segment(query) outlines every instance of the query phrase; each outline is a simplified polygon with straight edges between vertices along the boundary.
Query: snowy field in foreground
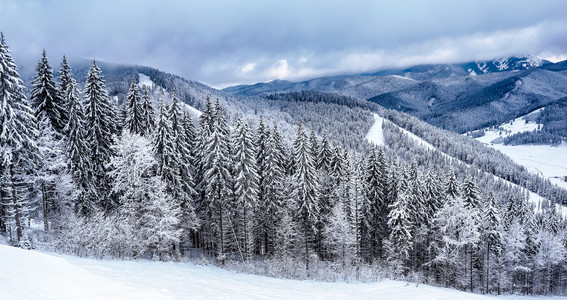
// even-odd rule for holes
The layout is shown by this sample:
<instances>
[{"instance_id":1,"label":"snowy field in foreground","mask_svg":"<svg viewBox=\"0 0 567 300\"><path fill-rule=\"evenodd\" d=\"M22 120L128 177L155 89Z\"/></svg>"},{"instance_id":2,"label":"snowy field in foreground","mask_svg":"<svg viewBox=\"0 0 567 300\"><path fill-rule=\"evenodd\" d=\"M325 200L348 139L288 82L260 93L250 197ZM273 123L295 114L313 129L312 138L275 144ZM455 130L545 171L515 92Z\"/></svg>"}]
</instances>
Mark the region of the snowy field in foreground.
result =
<instances>
[{"instance_id":1,"label":"snowy field in foreground","mask_svg":"<svg viewBox=\"0 0 567 300\"><path fill-rule=\"evenodd\" d=\"M49 254L0 245L0 299L6 300L13 299L532 299L528 297L508 296L501 297L470 294L454 290L423 285L408 284L404 282L387 280L375 283L332 283L309 281L285 280L237 273L209 266L199 266L188 263L170 263L143 261L94 260L63 255Z\"/></svg>"}]
</instances>

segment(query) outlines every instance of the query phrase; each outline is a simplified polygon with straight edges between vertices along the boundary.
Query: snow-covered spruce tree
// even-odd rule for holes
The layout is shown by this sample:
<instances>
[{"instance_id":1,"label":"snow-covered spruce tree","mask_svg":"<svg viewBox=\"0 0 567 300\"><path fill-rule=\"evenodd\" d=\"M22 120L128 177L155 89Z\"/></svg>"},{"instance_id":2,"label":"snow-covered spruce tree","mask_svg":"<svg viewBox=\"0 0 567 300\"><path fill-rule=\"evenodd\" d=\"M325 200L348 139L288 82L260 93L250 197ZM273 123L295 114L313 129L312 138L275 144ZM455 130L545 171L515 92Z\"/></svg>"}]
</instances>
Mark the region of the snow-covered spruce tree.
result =
<instances>
[{"instance_id":1,"label":"snow-covered spruce tree","mask_svg":"<svg viewBox=\"0 0 567 300\"><path fill-rule=\"evenodd\" d=\"M329 251L329 258L334 261L340 264L346 275L353 263L355 263L357 259L356 254L357 243L356 238L356 229L348 212L350 208L350 204L349 199L341 199L333 206L329 219L329 222L324 232ZM348 202L343 204L343 200Z\"/></svg>"},{"instance_id":2,"label":"snow-covered spruce tree","mask_svg":"<svg viewBox=\"0 0 567 300\"><path fill-rule=\"evenodd\" d=\"M238 243L244 260L250 260L254 250L254 237L253 233L254 219L254 212L258 203L258 178L256 160L256 153L251 130L247 122L238 117L236 122L232 140L235 184L235 205L238 213L234 213L233 221L237 223L238 231Z\"/></svg>"},{"instance_id":3,"label":"snow-covered spruce tree","mask_svg":"<svg viewBox=\"0 0 567 300\"><path fill-rule=\"evenodd\" d=\"M503 217L502 222L505 230L508 230L513 220L517 217L517 213L516 204L515 205L516 200L514 198L511 194L508 198L506 205L505 211L503 213Z\"/></svg>"},{"instance_id":4,"label":"snow-covered spruce tree","mask_svg":"<svg viewBox=\"0 0 567 300\"><path fill-rule=\"evenodd\" d=\"M289 157L294 155L291 150L290 152L284 144L283 138L279 130L276 122L274 122L272 128L271 134L273 143L272 146L276 148L274 153L278 156L277 161L284 175L285 174L289 174L285 168L291 163Z\"/></svg>"},{"instance_id":5,"label":"snow-covered spruce tree","mask_svg":"<svg viewBox=\"0 0 567 300\"><path fill-rule=\"evenodd\" d=\"M411 191L409 189L405 189L399 192L397 198L389 207L390 211L388 215L388 221L387 223L390 229L390 234L384 245L387 255L387 260L395 275L396 276L407 275L408 269L408 263L413 246L411 232L412 228L410 212Z\"/></svg>"},{"instance_id":6,"label":"snow-covered spruce tree","mask_svg":"<svg viewBox=\"0 0 567 300\"><path fill-rule=\"evenodd\" d=\"M76 200L74 206L75 212L82 216L90 216L95 208L95 201L96 197L88 197L97 194L92 177L92 169L89 162L90 159L89 146L86 139L86 134L84 110L78 86L75 80L71 78L67 90L66 98L68 117L68 121L64 129L67 135L65 147L68 160L69 171L72 176L77 189L76 194Z\"/></svg>"},{"instance_id":7,"label":"snow-covered spruce tree","mask_svg":"<svg viewBox=\"0 0 567 300\"><path fill-rule=\"evenodd\" d=\"M562 280L559 274L560 266L565 260L567 254L562 236L553 231L560 228L554 228L553 223L559 223L559 216L555 213L556 209L552 208L547 218L549 220L544 228L541 229L536 239L539 243L537 245L537 253L531 257L533 261L534 283L535 293L547 295L552 294L557 294L557 290L561 287L560 281Z\"/></svg>"},{"instance_id":8,"label":"snow-covered spruce tree","mask_svg":"<svg viewBox=\"0 0 567 300\"><path fill-rule=\"evenodd\" d=\"M194 171L195 189L197 193L195 200L195 208L201 221L200 229L197 234L196 242L208 254L213 251L212 228L211 214L206 198L204 175L205 171L205 145L212 131L212 122L213 118L210 97L207 97L205 103L205 108L199 117L198 121L199 125L195 137L195 142L193 150L194 156Z\"/></svg>"},{"instance_id":9,"label":"snow-covered spruce tree","mask_svg":"<svg viewBox=\"0 0 567 300\"><path fill-rule=\"evenodd\" d=\"M53 127L56 130L58 134L62 134L63 130L68 118L63 99L62 94L57 87L53 77L52 69L48 61L45 50L42 52L42 57L36 68L36 75L31 83L32 86L30 95L30 99L35 112L36 119L42 118L44 114L50 121Z\"/></svg>"},{"instance_id":10,"label":"snow-covered spruce tree","mask_svg":"<svg viewBox=\"0 0 567 300\"><path fill-rule=\"evenodd\" d=\"M424 178L425 193L425 197L427 205L427 224L431 227L434 218L437 211L443 206L445 198L442 190L442 186L441 177L438 172L434 172L433 168L429 167L426 174Z\"/></svg>"},{"instance_id":11,"label":"snow-covered spruce tree","mask_svg":"<svg viewBox=\"0 0 567 300\"><path fill-rule=\"evenodd\" d=\"M184 184L185 192L189 197L185 198L181 205L182 213L182 219L180 224L184 231L181 240L182 244L185 244L191 236L193 239L193 245L197 244L196 237L196 231L199 225L199 218L197 215L195 208L195 198L197 198L198 194L195 189L195 172L197 172L195 155L196 141L196 130L192 120L188 113L184 111L181 125L183 134L182 137L183 141L180 141L180 145L183 145L183 148L189 150L183 154L182 161L182 168L181 179Z\"/></svg>"},{"instance_id":12,"label":"snow-covered spruce tree","mask_svg":"<svg viewBox=\"0 0 567 300\"><path fill-rule=\"evenodd\" d=\"M499 210L499 206L493 193L490 192L484 206L482 217L481 234L481 241L483 241L485 253L484 252L485 280L486 283L485 292L490 293L497 288L498 284L497 269L498 271L497 259L500 257L502 249L502 229Z\"/></svg>"},{"instance_id":13,"label":"snow-covered spruce tree","mask_svg":"<svg viewBox=\"0 0 567 300\"><path fill-rule=\"evenodd\" d=\"M196 159L195 158L196 154L197 140L197 130L193 121L189 113L185 111L183 117L182 125L184 129L185 134L186 142L189 148L191 157L191 164L192 174L194 174L196 168L195 163Z\"/></svg>"},{"instance_id":14,"label":"snow-covered spruce tree","mask_svg":"<svg viewBox=\"0 0 567 300\"><path fill-rule=\"evenodd\" d=\"M146 131L146 120L143 114L143 105L138 86L134 77L133 76L131 83L127 96L127 105L125 123L125 128L129 130L130 133L140 135Z\"/></svg>"},{"instance_id":15,"label":"snow-covered spruce tree","mask_svg":"<svg viewBox=\"0 0 567 300\"><path fill-rule=\"evenodd\" d=\"M441 241L438 241L437 249L437 254L432 263L437 264L443 271L444 284L463 289L469 285L464 271L467 263L466 256L466 247L478 243L480 236L478 223L475 216L478 212L466 208L463 198L460 196L453 197L448 195L445 204L436 214L435 222L441 236Z\"/></svg>"},{"instance_id":16,"label":"snow-covered spruce tree","mask_svg":"<svg viewBox=\"0 0 567 300\"><path fill-rule=\"evenodd\" d=\"M179 98L175 95L175 89L172 93L172 101L167 113L168 122L170 127L170 131L174 156L171 161L176 160L175 164L170 165L172 168L176 168L179 179L179 186L171 186L174 192L172 195L175 201L178 201L183 213L183 220L182 224L183 230L182 239L182 243L189 241L189 237L192 231L196 229L198 225L197 217L195 213L193 200L196 195L194 188L193 170L192 166L193 162L192 145L186 134L184 119L184 114L181 108ZM183 251L183 246L181 246L181 251Z\"/></svg>"},{"instance_id":17,"label":"snow-covered spruce tree","mask_svg":"<svg viewBox=\"0 0 567 300\"><path fill-rule=\"evenodd\" d=\"M158 114L156 120L156 130L153 136L153 151L157 158L158 163L157 174L160 175L166 187L166 191L175 199L179 199L182 192L181 189L181 179L179 173L179 161L180 157L174 144L175 140L168 117L168 113L162 100L160 100L158 104Z\"/></svg>"},{"instance_id":18,"label":"snow-covered spruce tree","mask_svg":"<svg viewBox=\"0 0 567 300\"><path fill-rule=\"evenodd\" d=\"M465 206L471 213L470 215L471 221L475 222L480 226L481 218L481 211L480 194L473 179L469 176L465 181L463 185L462 191L462 195L464 199ZM478 260L478 253L476 253L479 245L475 242L466 245L469 258L469 263L468 267L469 275L469 287L471 292L473 292L473 274L475 270L474 264L478 266L481 263L473 264L474 260Z\"/></svg>"},{"instance_id":19,"label":"snow-covered spruce tree","mask_svg":"<svg viewBox=\"0 0 567 300\"><path fill-rule=\"evenodd\" d=\"M57 134L51 125L51 122L46 115L42 115L38 121L39 134L37 140L37 145L41 153L41 167L38 171L38 181L40 188L40 193L42 208L42 212L44 223L44 231L48 232L50 228L50 223L57 228L61 227L58 223L61 219L63 213L67 213L71 211L70 207L74 204L73 201L76 193L74 183L67 164L67 158L65 154L65 146L62 140L56 138Z\"/></svg>"},{"instance_id":20,"label":"snow-covered spruce tree","mask_svg":"<svg viewBox=\"0 0 567 300\"><path fill-rule=\"evenodd\" d=\"M177 204L165 191L165 187L159 175L155 174L157 163L152 151L152 145L146 138L125 131L115 148L117 155L112 158L111 163L113 167L110 173L113 179L113 192L119 196L118 221L123 225L122 238L126 247L125 251L135 257L142 255L148 248L156 252L157 257L165 258L171 255L171 243L179 238L180 232L178 226L181 211ZM165 205L156 209L154 205ZM158 197L165 197L159 200Z\"/></svg>"},{"instance_id":21,"label":"snow-covered spruce tree","mask_svg":"<svg viewBox=\"0 0 567 300\"><path fill-rule=\"evenodd\" d=\"M284 194L285 176L283 168L284 162L284 155L281 149L281 142L279 133L275 124L271 133L267 135L266 146L266 151L264 159L264 179L263 177L264 190L263 201L258 203L255 214L257 223L257 245L261 246L259 253L271 255L277 252L277 247L274 243L276 230L278 230L277 226L283 210L289 208L283 204Z\"/></svg>"},{"instance_id":22,"label":"snow-covered spruce tree","mask_svg":"<svg viewBox=\"0 0 567 300\"><path fill-rule=\"evenodd\" d=\"M128 106L128 105L127 101L123 101L121 104L117 104L116 120L115 123L118 137L127 126Z\"/></svg>"},{"instance_id":23,"label":"snow-covered spruce tree","mask_svg":"<svg viewBox=\"0 0 567 300\"><path fill-rule=\"evenodd\" d=\"M526 248L526 237L522 226L517 218L513 218L508 228L504 233L502 247L503 248L501 261L499 262L504 270L503 275L499 280L504 290L511 293L521 292L516 288L522 286L522 279L525 278L524 275L531 271L527 261L525 250Z\"/></svg>"},{"instance_id":24,"label":"snow-covered spruce tree","mask_svg":"<svg viewBox=\"0 0 567 300\"><path fill-rule=\"evenodd\" d=\"M433 268L429 262L434 258L434 240L438 237L437 233L438 233L434 220L437 213L443 206L446 198L442 192L442 177L430 167L429 167L424 179L425 189L425 196L427 207L427 226L428 230L425 245L425 263L423 265L426 278L439 278L437 269Z\"/></svg>"},{"instance_id":25,"label":"snow-covered spruce tree","mask_svg":"<svg viewBox=\"0 0 567 300\"><path fill-rule=\"evenodd\" d=\"M258 202L256 215L255 236L255 247L258 253L263 255L270 251L269 244L269 232L268 228L270 225L268 221L269 215L266 207L268 203L265 198L266 190L270 188L265 179L265 162L268 149L267 140L270 133L264 122L262 114L260 115L256 132L254 138L254 143L256 146L256 162L258 178Z\"/></svg>"},{"instance_id":26,"label":"snow-covered spruce tree","mask_svg":"<svg viewBox=\"0 0 567 300\"><path fill-rule=\"evenodd\" d=\"M385 194L387 201L388 205L390 205L396 201L399 189L400 182L401 177L399 168L398 163L396 158L393 158L389 164L389 170L387 176L386 192Z\"/></svg>"},{"instance_id":27,"label":"snow-covered spruce tree","mask_svg":"<svg viewBox=\"0 0 567 300\"><path fill-rule=\"evenodd\" d=\"M409 171L414 170L416 174L411 177L408 188L410 192L411 196L409 204L410 223L412 224L412 229L411 233L413 240L413 251L411 255L411 267L414 272L418 270L425 262L425 255L426 249L428 220L431 216L428 215L425 186L421 175L416 173L417 169L412 166Z\"/></svg>"},{"instance_id":28,"label":"snow-covered spruce tree","mask_svg":"<svg viewBox=\"0 0 567 300\"><path fill-rule=\"evenodd\" d=\"M331 170L331 161L333 157L333 152L329 142L328 137L326 132L324 132L323 135L321 142L319 145L317 156L317 169L326 171L328 174Z\"/></svg>"},{"instance_id":29,"label":"snow-covered spruce tree","mask_svg":"<svg viewBox=\"0 0 567 300\"><path fill-rule=\"evenodd\" d=\"M359 275L359 268L363 261L364 255L368 252L369 244L364 242L368 241L368 215L369 207L367 187L363 168L363 162L358 156L349 156L352 158L349 162L350 169L348 185L349 205L350 216L351 222L355 236L355 251L354 256L356 260L357 272L357 278Z\"/></svg>"},{"instance_id":30,"label":"snow-covered spruce tree","mask_svg":"<svg viewBox=\"0 0 567 300\"><path fill-rule=\"evenodd\" d=\"M101 69L97 66L94 60L85 82L84 94L86 139L88 142L89 161L91 168L90 172L93 186L97 189L96 195L86 195L94 202L98 202L99 205L107 211L113 208L115 204L110 195L111 184L108 175L108 164L113 154L113 136L116 132L115 115L115 106L111 101L105 86L105 82L101 74Z\"/></svg>"},{"instance_id":31,"label":"snow-covered spruce tree","mask_svg":"<svg viewBox=\"0 0 567 300\"><path fill-rule=\"evenodd\" d=\"M330 220L332 207L335 205L335 199L333 198L335 186L333 181L329 173L331 168L331 161L333 154L328 141L327 134L324 132L321 143L318 143L317 153L315 157L316 159L316 168L319 184L320 182L320 196L319 200L320 212L320 217L317 226L317 248L319 256L323 259L326 259L328 255L328 251L325 239L324 229L328 224Z\"/></svg>"},{"instance_id":32,"label":"snow-covered spruce tree","mask_svg":"<svg viewBox=\"0 0 567 300\"><path fill-rule=\"evenodd\" d=\"M336 139L333 144L333 154L330 161L330 171L329 173L331 178L337 186L340 182L344 180L348 172L348 164L343 154L343 149Z\"/></svg>"},{"instance_id":33,"label":"snow-covered spruce tree","mask_svg":"<svg viewBox=\"0 0 567 300\"><path fill-rule=\"evenodd\" d=\"M369 230L368 234L370 238L373 259L380 259L382 256L382 241L386 231L384 219L387 219L387 205L386 198L384 194L386 182L386 164L381 147L378 153L376 147L373 143L371 151L366 161L365 174L367 188L367 196L369 204L368 226Z\"/></svg>"},{"instance_id":34,"label":"snow-covered spruce tree","mask_svg":"<svg viewBox=\"0 0 567 300\"><path fill-rule=\"evenodd\" d=\"M146 88L144 88L144 92L142 97L141 112L142 117L143 121L143 132L139 133L143 136L149 136L153 132L155 124L154 123L154 111L148 92Z\"/></svg>"},{"instance_id":35,"label":"snow-covered spruce tree","mask_svg":"<svg viewBox=\"0 0 567 300\"><path fill-rule=\"evenodd\" d=\"M222 262L226 259L227 233L229 229L227 220L228 214L228 201L231 191L231 182L232 178L230 173L231 167L231 162L229 148L229 143L228 128L222 108L217 99L213 113L213 122L210 135L205 142L204 149L203 165L204 169L203 179L205 195L205 203L212 229L212 234L214 238L216 253L217 258Z\"/></svg>"},{"instance_id":36,"label":"snow-covered spruce tree","mask_svg":"<svg viewBox=\"0 0 567 300\"><path fill-rule=\"evenodd\" d=\"M152 259L165 261L170 260L172 255L177 254L172 252L172 245L179 244L182 231L179 225L181 214L181 209L166 191L166 187L162 180L154 177L152 185L155 197L150 198L151 202L143 208L142 217L142 221L143 225L140 233L144 241L147 241L147 246L153 252Z\"/></svg>"},{"instance_id":37,"label":"snow-covered spruce tree","mask_svg":"<svg viewBox=\"0 0 567 300\"><path fill-rule=\"evenodd\" d=\"M1 198L0 217L0 229L8 234L13 245L26 247L28 243L25 233L25 228L28 223L27 216L32 206L30 202L29 193L35 186L35 177L34 170L38 169L40 152L34 140L36 133L36 120L24 93L24 86L18 72L17 67L11 55L2 33L0 33L0 172L0 194Z\"/></svg>"},{"instance_id":38,"label":"snow-covered spruce tree","mask_svg":"<svg viewBox=\"0 0 567 300\"><path fill-rule=\"evenodd\" d=\"M316 133L315 132L312 128L309 136L309 140L311 152L311 156L313 157L314 163L315 168L317 168L317 160L319 149L319 144Z\"/></svg>"},{"instance_id":39,"label":"snow-covered spruce tree","mask_svg":"<svg viewBox=\"0 0 567 300\"><path fill-rule=\"evenodd\" d=\"M318 220L319 214L318 197L319 199L319 185L315 171L315 163L312 154L311 144L309 141L301 123L299 123L298 128L297 135L293 145L294 149L294 173L293 175L296 187L296 194L298 205L298 210L297 214L303 233L305 246L305 258L307 274L309 274L309 245L313 239L316 232L316 225Z\"/></svg>"},{"instance_id":40,"label":"snow-covered spruce tree","mask_svg":"<svg viewBox=\"0 0 567 300\"><path fill-rule=\"evenodd\" d=\"M69 105L66 100L67 100L68 96L67 97L69 87L72 81L74 80L71 68L64 54L62 61L60 70L58 71L59 77L58 76L59 81L59 85L58 87L60 92L63 99L63 108L68 111Z\"/></svg>"},{"instance_id":41,"label":"snow-covered spruce tree","mask_svg":"<svg viewBox=\"0 0 567 300\"><path fill-rule=\"evenodd\" d=\"M461 193L460 191L459 184L457 181L456 176L453 170L451 170L447 175L445 183L445 189L444 189L446 197L454 198L458 197Z\"/></svg>"}]
</instances>

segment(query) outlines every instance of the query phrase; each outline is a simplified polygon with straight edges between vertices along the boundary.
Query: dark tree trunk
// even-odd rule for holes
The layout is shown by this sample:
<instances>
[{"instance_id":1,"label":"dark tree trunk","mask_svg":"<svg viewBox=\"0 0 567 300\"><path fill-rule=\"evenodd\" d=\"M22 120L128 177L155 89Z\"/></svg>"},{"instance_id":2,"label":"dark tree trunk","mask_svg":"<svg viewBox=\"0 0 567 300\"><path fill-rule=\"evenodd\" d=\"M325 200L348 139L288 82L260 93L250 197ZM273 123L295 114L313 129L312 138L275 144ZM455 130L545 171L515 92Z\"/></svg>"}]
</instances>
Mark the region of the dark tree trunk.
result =
<instances>
[{"instance_id":1,"label":"dark tree trunk","mask_svg":"<svg viewBox=\"0 0 567 300\"><path fill-rule=\"evenodd\" d=\"M19 246L20 242L22 238L22 227L21 204L18 202L17 197L18 197L17 192L15 176L12 163L10 165L9 170L10 174L11 184L12 200L12 204L14 207L14 214L16 230L17 245Z\"/></svg>"},{"instance_id":2,"label":"dark tree trunk","mask_svg":"<svg viewBox=\"0 0 567 300\"><path fill-rule=\"evenodd\" d=\"M48 232L49 230L48 211L48 207L46 191L45 182L42 182L42 205L43 209L44 227L44 232Z\"/></svg>"}]
</instances>

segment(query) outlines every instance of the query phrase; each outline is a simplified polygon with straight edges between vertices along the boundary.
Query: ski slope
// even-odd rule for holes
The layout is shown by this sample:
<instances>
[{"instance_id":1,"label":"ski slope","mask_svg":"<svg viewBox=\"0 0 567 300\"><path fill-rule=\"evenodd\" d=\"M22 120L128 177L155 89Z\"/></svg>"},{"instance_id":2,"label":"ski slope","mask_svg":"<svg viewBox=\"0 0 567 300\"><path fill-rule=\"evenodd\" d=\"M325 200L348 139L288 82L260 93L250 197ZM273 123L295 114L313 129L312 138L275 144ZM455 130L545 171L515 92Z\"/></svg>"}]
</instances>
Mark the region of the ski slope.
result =
<instances>
[{"instance_id":1,"label":"ski slope","mask_svg":"<svg viewBox=\"0 0 567 300\"><path fill-rule=\"evenodd\" d=\"M168 104L171 99L171 96L169 92L155 84L151 79L150 77L144 74L140 73L138 73L139 78L139 82L138 84L140 88L146 87L150 89L150 90L154 88L155 87L159 87L160 91L163 95L165 99ZM181 102L183 106L184 104L185 109L189 114L193 120L197 120L200 116L203 113L194 107L183 102Z\"/></svg>"},{"instance_id":2,"label":"ski slope","mask_svg":"<svg viewBox=\"0 0 567 300\"><path fill-rule=\"evenodd\" d=\"M384 120L385 119L381 117L377 114L375 113L373 114L374 120L374 122L372 126L366 136L366 140L370 143L372 143L376 145L377 146L383 146L385 145L383 132L382 128Z\"/></svg>"},{"instance_id":3,"label":"ski slope","mask_svg":"<svg viewBox=\"0 0 567 300\"><path fill-rule=\"evenodd\" d=\"M61 299L238 299L390 299L394 300L419 299L473 299L533 299L528 297L512 296L498 297L467 293L450 289L408 283L399 281L385 280L374 283L355 283L288 280L237 273L209 266L200 266L189 263L170 263L147 261L138 261L98 260L38 252L0 245L0 299L6 300L17 299Z\"/></svg>"},{"instance_id":4,"label":"ski slope","mask_svg":"<svg viewBox=\"0 0 567 300\"><path fill-rule=\"evenodd\" d=\"M144 86L151 90L154 86L155 85L153 81L151 80L149 76L138 72L139 82L138 84L140 88L143 88Z\"/></svg>"},{"instance_id":5,"label":"ski slope","mask_svg":"<svg viewBox=\"0 0 567 300\"><path fill-rule=\"evenodd\" d=\"M489 145L495 148L508 150L503 152L509 156L517 163L520 161L528 161L533 165L552 151L558 151L553 155L559 158L558 162L541 162L537 171L540 175L545 176L540 170L544 169L548 172L544 174L550 174L551 168L557 168L561 171L563 167L567 166L567 144L563 143L560 148L554 148L546 145L538 146L529 145L519 146ZM384 136L382 127L383 123L389 121L374 113L374 123L366 135L366 140L379 146L385 146ZM435 147L423 139L401 127L395 125L400 131L421 146L434 151ZM542 202L544 198L534 192L528 191L529 195L529 201L533 204L534 212L540 212L542 209ZM526 189L506 180L494 175L490 174L496 181L504 181L525 191ZM554 183L561 186L562 185L567 189L567 183L557 178L548 178ZM567 216L567 207L556 203L556 207L561 211L562 215ZM525 121L518 122L516 120L510 125L518 129L526 127L520 125ZM441 151L440 152L444 157L459 163L463 163ZM507 131L511 131L509 126ZM522 148L532 148L527 150ZM544 164L547 168L543 169ZM511 149L504 149L509 147Z\"/></svg>"},{"instance_id":6,"label":"ski slope","mask_svg":"<svg viewBox=\"0 0 567 300\"><path fill-rule=\"evenodd\" d=\"M379 116L378 114L374 113L374 122L368 132L366 136L366 140L371 143L375 144L378 146L384 146L385 144L384 136L382 127L384 122L388 122L389 121ZM410 139L414 140L417 144L427 148L427 149L431 150L436 149L431 144L409 131L403 128L396 125L396 126L403 134L407 135Z\"/></svg>"}]
</instances>

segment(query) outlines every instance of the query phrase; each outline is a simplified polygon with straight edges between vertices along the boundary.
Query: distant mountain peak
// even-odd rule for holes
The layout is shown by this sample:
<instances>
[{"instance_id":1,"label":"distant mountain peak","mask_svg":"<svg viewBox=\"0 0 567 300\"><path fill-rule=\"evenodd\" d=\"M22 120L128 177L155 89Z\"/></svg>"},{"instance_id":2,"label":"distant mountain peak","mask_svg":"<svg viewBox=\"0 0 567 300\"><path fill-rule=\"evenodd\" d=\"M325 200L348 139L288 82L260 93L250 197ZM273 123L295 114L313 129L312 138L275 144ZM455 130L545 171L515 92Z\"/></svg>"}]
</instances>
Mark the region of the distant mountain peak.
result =
<instances>
[{"instance_id":1,"label":"distant mountain peak","mask_svg":"<svg viewBox=\"0 0 567 300\"><path fill-rule=\"evenodd\" d=\"M465 63L463 66L467 73L472 76L482 74L498 72L509 71L515 71L526 70L540 67L545 64L549 64L550 62L539 57L532 55L524 55L526 56L521 56L502 58L490 61L477 61L469 63Z\"/></svg>"}]
</instances>

